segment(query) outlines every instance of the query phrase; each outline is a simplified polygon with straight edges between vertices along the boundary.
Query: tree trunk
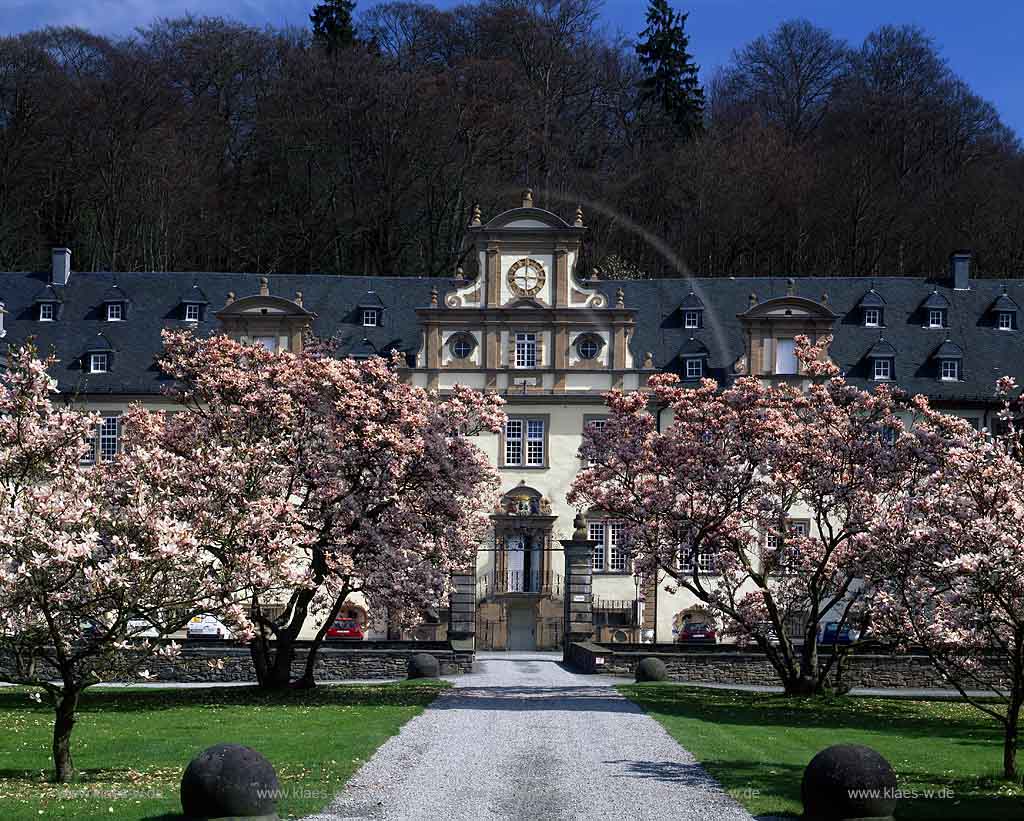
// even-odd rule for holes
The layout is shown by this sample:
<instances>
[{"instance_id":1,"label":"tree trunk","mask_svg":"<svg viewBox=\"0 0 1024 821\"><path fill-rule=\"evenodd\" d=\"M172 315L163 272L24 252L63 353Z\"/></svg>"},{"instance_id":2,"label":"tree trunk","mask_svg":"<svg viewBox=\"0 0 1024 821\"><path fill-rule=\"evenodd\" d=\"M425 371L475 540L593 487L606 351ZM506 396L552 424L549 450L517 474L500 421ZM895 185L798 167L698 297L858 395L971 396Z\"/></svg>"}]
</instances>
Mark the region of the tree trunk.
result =
<instances>
[{"instance_id":1,"label":"tree trunk","mask_svg":"<svg viewBox=\"0 0 1024 821\"><path fill-rule=\"evenodd\" d=\"M1013 715L1008 715L1004 740L1003 759L1004 777L1009 780L1017 781L1018 775L1016 761L1018 738L1018 729L1017 724L1019 717L1019 706Z\"/></svg>"},{"instance_id":2,"label":"tree trunk","mask_svg":"<svg viewBox=\"0 0 1024 821\"><path fill-rule=\"evenodd\" d=\"M328 616L310 644L306 658L304 672L301 678L296 681L293 686L300 689L310 689L316 686L314 676L317 654L324 640L326 633L337 617L349 594L349 590L346 586L336 600Z\"/></svg>"},{"instance_id":3,"label":"tree trunk","mask_svg":"<svg viewBox=\"0 0 1024 821\"><path fill-rule=\"evenodd\" d=\"M60 783L69 783L74 779L75 775L70 746L71 737L76 718L76 712L79 695L78 691L72 686L65 685L57 704L53 736L52 752L55 771L55 782Z\"/></svg>"},{"instance_id":4,"label":"tree trunk","mask_svg":"<svg viewBox=\"0 0 1024 821\"><path fill-rule=\"evenodd\" d=\"M263 689L273 690L286 688L290 685L292 664L295 656L295 645L300 631L308 613L308 607L315 592L311 590L303 590L297 597L289 623L279 631L273 644L264 637L258 637L250 643L250 649L257 675L258 684Z\"/></svg>"}]
</instances>

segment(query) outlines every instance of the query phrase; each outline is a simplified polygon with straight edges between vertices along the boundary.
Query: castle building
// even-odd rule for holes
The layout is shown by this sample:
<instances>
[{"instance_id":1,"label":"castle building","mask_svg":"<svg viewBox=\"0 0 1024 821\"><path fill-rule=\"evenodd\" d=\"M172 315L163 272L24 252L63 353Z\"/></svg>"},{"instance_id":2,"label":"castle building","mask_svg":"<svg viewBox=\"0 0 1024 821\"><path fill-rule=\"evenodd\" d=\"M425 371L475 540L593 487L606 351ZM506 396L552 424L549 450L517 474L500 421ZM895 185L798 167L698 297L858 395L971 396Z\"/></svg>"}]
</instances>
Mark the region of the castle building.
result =
<instances>
[{"instance_id":1,"label":"castle building","mask_svg":"<svg viewBox=\"0 0 1024 821\"><path fill-rule=\"evenodd\" d=\"M337 340L339 354L360 358L401 352L408 380L442 392L458 384L500 393L507 401L508 421L502 434L478 440L501 473L504 494L492 515L493 529L477 558L477 647L519 649L561 646L564 560L558 541L570 536L574 514L564 498L581 464L578 451L585 425L600 425L607 412L601 395L612 388L643 389L650 375L670 370L689 383L708 376L724 384L744 373L779 382L803 382L794 353L794 336L834 337L828 354L854 384L868 387L882 381L929 396L936 405L986 428L995 420L995 377L1008 373L1024 383L1021 328L1024 282L972 278L970 253L953 254L950 271L936 277L684 278L612 281L584 275L579 262L586 229L580 209L570 221L534 205L528 191L520 206L485 220L476 208L466 238L477 275L446 280L429 278L227 273L73 272L69 249L54 249L51 272L0 272L1 322L5 341L16 344L33 337L42 352L54 351L59 360L54 375L62 392L79 397L103 418L87 463L115 458L119 445L118 417L132 401L163 408L166 378L155 365L164 328L190 328L199 336L222 332L273 351L299 350L308 334ZM654 580L635 577L618 521L587 511L588 536L597 542L592 559L596 632L602 640L672 639L684 622L704 616L685 592L670 594Z\"/></svg>"}]
</instances>

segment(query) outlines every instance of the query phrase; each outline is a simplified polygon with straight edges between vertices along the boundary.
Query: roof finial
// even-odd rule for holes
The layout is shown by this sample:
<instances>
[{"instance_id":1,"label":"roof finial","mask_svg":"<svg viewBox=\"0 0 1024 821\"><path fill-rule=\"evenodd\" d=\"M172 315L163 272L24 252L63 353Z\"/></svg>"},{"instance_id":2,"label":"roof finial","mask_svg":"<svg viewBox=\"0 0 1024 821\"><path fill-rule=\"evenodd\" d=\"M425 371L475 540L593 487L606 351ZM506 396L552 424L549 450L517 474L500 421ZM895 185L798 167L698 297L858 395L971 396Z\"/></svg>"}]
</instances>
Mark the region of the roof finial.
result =
<instances>
[{"instance_id":1,"label":"roof finial","mask_svg":"<svg viewBox=\"0 0 1024 821\"><path fill-rule=\"evenodd\" d=\"M829 303L829 297L827 291L823 291L822 298L822 304L827 306Z\"/></svg>"},{"instance_id":2,"label":"roof finial","mask_svg":"<svg viewBox=\"0 0 1024 821\"><path fill-rule=\"evenodd\" d=\"M463 267L461 266L457 266L455 274L457 279L461 280L465 280L465 275Z\"/></svg>"},{"instance_id":3,"label":"roof finial","mask_svg":"<svg viewBox=\"0 0 1024 821\"><path fill-rule=\"evenodd\" d=\"M533 208L533 194L532 189L528 188L524 190L522 200L522 208Z\"/></svg>"},{"instance_id":4,"label":"roof finial","mask_svg":"<svg viewBox=\"0 0 1024 821\"><path fill-rule=\"evenodd\" d=\"M597 267L592 269L591 279L597 282L600 278L600 273Z\"/></svg>"},{"instance_id":5,"label":"roof finial","mask_svg":"<svg viewBox=\"0 0 1024 821\"><path fill-rule=\"evenodd\" d=\"M581 511L577 511L573 521L574 528L573 537L573 541L587 541L588 539L587 525Z\"/></svg>"},{"instance_id":6,"label":"roof finial","mask_svg":"<svg viewBox=\"0 0 1024 821\"><path fill-rule=\"evenodd\" d=\"M616 308L625 308L624 297L624 290L620 286L616 292Z\"/></svg>"},{"instance_id":7,"label":"roof finial","mask_svg":"<svg viewBox=\"0 0 1024 821\"><path fill-rule=\"evenodd\" d=\"M478 203L474 205L472 214L471 223L472 226L479 226L482 224L481 217L481 211L480 206Z\"/></svg>"},{"instance_id":8,"label":"roof finial","mask_svg":"<svg viewBox=\"0 0 1024 821\"><path fill-rule=\"evenodd\" d=\"M583 213L581 205L578 205L576 210L574 226L577 227L584 227Z\"/></svg>"},{"instance_id":9,"label":"roof finial","mask_svg":"<svg viewBox=\"0 0 1024 821\"><path fill-rule=\"evenodd\" d=\"M296 292L296 295L294 301L299 307L303 307L303 294L301 290Z\"/></svg>"},{"instance_id":10,"label":"roof finial","mask_svg":"<svg viewBox=\"0 0 1024 821\"><path fill-rule=\"evenodd\" d=\"M756 293L752 292L749 295L749 307L752 308L758 304L758 299Z\"/></svg>"},{"instance_id":11,"label":"roof finial","mask_svg":"<svg viewBox=\"0 0 1024 821\"><path fill-rule=\"evenodd\" d=\"M791 277L787 279L787 295L792 297L795 293L795 280Z\"/></svg>"},{"instance_id":12,"label":"roof finial","mask_svg":"<svg viewBox=\"0 0 1024 821\"><path fill-rule=\"evenodd\" d=\"M235 300L235 294L232 290L227 293L226 306L232 304Z\"/></svg>"},{"instance_id":13,"label":"roof finial","mask_svg":"<svg viewBox=\"0 0 1024 821\"><path fill-rule=\"evenodd\" d=\"M654 369L653 354L651 351L647 351L644 356L642 368L646 369Z\"/></svg>"},{"instance_id":14,"label":"roof finial","mask_svg":"<svg viewBox=\"0 0 1024 821\"><path fill-rule=\"evenodd\" d=\"M436 286L431 288L431 307L436 309L439 305L439 297L438 292Z\"/></svg>"},{"instance_id":15,"label":"roof finial","mask_svg":"<svg viewBox=\"0 0 1024 821\"><path fill-rule=\"evenodd\" d=\"M260 277L259 282L259 294L262 296L269 296L269 286L267 277Z\"/></svg>"}]
</instances>

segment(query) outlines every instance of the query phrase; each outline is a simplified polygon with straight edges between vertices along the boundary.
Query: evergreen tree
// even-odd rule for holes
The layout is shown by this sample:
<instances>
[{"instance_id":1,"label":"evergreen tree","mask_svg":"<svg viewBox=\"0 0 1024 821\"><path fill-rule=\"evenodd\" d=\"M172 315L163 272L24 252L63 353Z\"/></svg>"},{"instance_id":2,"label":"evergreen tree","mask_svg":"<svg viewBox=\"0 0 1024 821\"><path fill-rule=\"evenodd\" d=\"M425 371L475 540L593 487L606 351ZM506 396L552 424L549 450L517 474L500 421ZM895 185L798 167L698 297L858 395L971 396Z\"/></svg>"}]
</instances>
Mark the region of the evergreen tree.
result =
<instances>
[{"instance_id":1,"label":"evergreen tree","mask_svg":"<svg viewBox=\"0 0 1024 821\"><path fill-rule=\"evenodd\" d=\"M355 44L355 35L353 21L353 12L356 4L355 0L325 0L315 6L310 17L313 28L314 40L331 53Z\"/></svg>"},{"instance_id":2,"label":"evergreen tree","mask_svg":"<svg viewBox=\"0 0 1024 821\"><path fill-rule=\"evenodd\" d=\"M641 102L654 101L686 136L691 136L703 128L704 92L698 80L698 67L693 61L693 56L688 52L689 40L684 28L689 14L677 12L670 6L668 0L650 0L646 17L648 24L636 46L636 51L645 75L641 83Z\"/></svg>"}]
</instances>

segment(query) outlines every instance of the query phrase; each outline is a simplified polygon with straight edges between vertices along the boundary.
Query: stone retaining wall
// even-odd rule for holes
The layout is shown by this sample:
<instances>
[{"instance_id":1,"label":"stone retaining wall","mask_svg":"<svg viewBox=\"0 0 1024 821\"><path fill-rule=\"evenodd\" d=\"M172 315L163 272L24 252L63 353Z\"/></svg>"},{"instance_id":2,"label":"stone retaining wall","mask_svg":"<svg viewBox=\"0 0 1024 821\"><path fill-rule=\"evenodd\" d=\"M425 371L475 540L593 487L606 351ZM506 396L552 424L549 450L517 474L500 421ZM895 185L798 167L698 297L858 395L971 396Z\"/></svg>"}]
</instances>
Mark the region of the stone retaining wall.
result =
<instances>
[{"instance_id":1,"label":"stone retaining wall","mask_svg":"<svg viewBox=\"0 0 1024 821\"><path fill-rule=\"evenodd\" d=\"M471 672L474 661L474 653L453 650L447 643L433 642L416 643L396 642L397 647L387 647L385 642L376 642L371 646L346 647L324 646L318 651L315 678L319 681L336 681L354 679L405 678L410 656L416 653L427 653L438 658L442 675L454 675ZM206 643L199 645L184 643L179 657L171 659L158 656L147 656L142 665L157 677L155 681L209 683L232 682L255 682L255 674L249 648L235 645ZM296 679L304 672L307 650L300 646L292 666L292 675ZM13 666L10 656L0 651L0 669L9 670Z\"/></svg>"},{"instance_id":2,"label":"stone retaining wall","mask_svg":"<svg viewBox=\"0 0 1024 821\"><path fill-rule=\"evenodd\" d=\"M664 662L671 680L683 682L763 685L779 685L778 676L763 654L755 652L701 650L689 652L664 646L625 645L628 649L620 649L623 645L603 645L590 642L571 644L565 659L581 672L632 677L640 660L647 657L656 657ZM854 654L847 659L842 683L850 687L883 688L950 689L925 656L900 654ZM994 684L1002 682L1000 671L994 665L984 678Z\"/></svg>"}]
</instances>

